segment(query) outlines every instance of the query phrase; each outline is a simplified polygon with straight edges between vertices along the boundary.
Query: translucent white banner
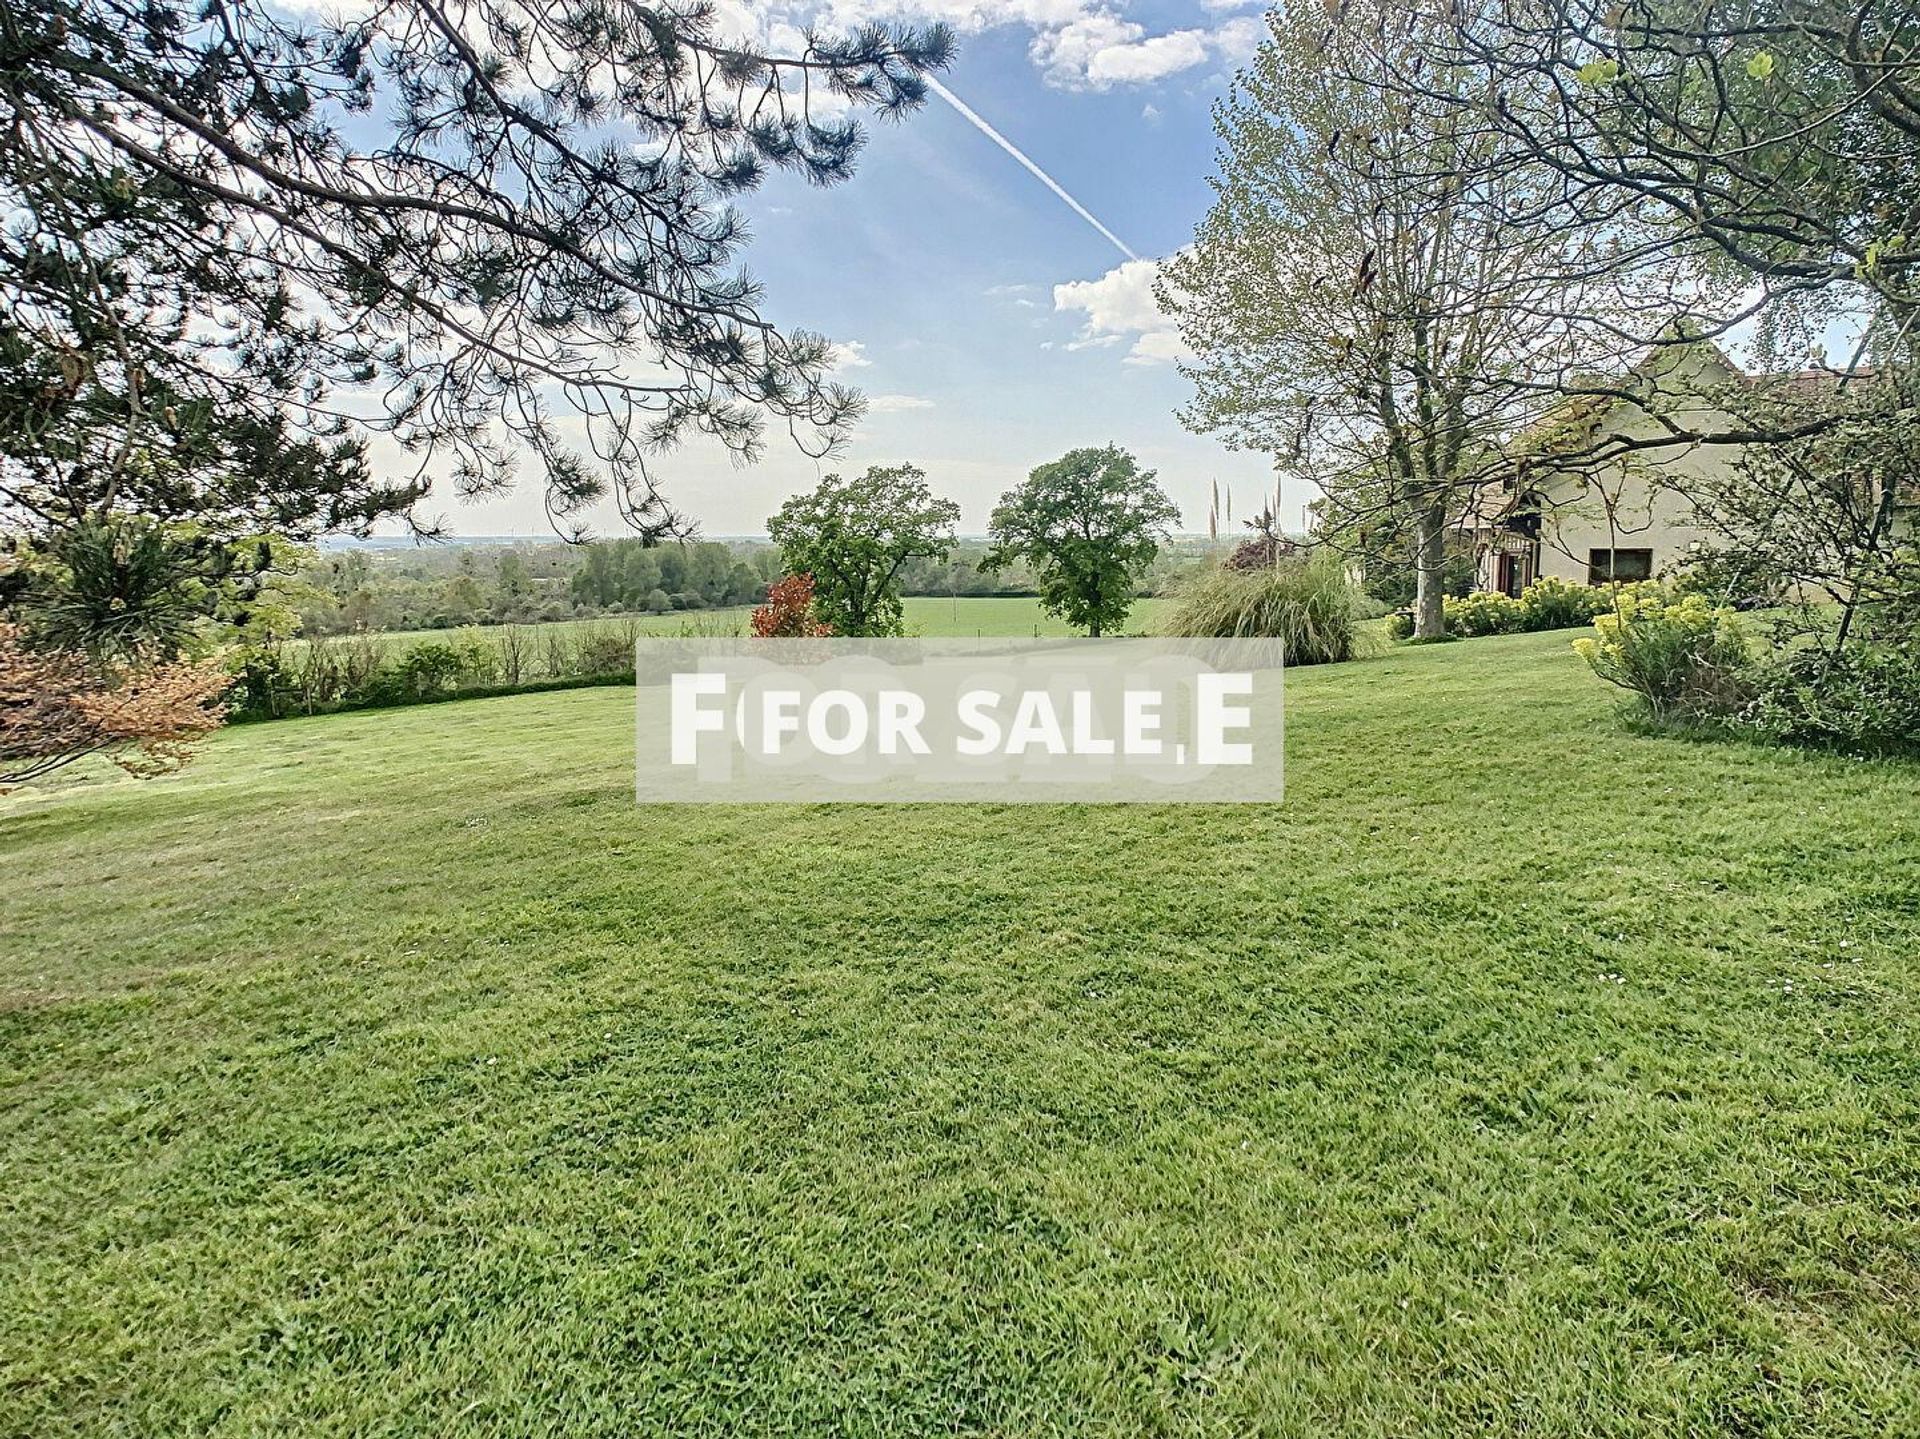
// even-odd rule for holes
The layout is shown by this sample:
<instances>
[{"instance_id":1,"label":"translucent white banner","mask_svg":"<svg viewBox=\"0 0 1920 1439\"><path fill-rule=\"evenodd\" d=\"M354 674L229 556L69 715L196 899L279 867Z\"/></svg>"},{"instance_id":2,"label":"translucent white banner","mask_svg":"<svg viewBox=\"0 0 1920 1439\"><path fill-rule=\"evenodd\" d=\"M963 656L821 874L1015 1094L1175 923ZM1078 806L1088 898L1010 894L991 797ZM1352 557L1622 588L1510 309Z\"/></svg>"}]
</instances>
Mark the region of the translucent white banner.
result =
<instances>
[{"instance_id":1,"label":"translucent white banner","mask_svg":"<svg viewBox=\"0 0 1920 1439\"><path fill-rule=\"evenodd\" d=\"M637 797L642 803L883 802L1278 802L1283 792L1282 652L1278 640L797 639L649 639L637 642Z\"/></svg>"}]
</instances>

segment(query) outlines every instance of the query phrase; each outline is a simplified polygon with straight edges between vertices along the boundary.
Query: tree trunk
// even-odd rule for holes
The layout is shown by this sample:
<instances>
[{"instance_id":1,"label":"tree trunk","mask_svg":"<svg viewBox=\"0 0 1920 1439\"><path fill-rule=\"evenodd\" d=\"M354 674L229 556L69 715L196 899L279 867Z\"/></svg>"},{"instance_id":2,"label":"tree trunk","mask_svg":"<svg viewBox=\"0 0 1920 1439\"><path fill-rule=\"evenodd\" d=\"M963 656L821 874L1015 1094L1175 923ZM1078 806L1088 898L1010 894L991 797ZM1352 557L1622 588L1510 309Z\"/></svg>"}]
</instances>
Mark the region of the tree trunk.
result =
<instances>
[{"instance_id":1,"label":"tree trunk","mask_svg":"<svg viewBox=\"0 0 1920 1439\"><path fill-rule=\"evenodd\" d=\"M1437 503L1416 512L1414 555L1416 574L1414 637L1422 639L1441 638L1446 632L1443 599L1446 520L1444 503Z\"/></svg>"},{"instance_id":2,"label":"tree trunk","mask_svg":"<svg viewBox=\"0 0 1920 1439\"><path fill-rule=\"evenodd\" d=\"M1102 637L1101 625L1097 619L1090 622L1089 629L1089 637L1096 638Z\"/></svg>"}]
</instances>

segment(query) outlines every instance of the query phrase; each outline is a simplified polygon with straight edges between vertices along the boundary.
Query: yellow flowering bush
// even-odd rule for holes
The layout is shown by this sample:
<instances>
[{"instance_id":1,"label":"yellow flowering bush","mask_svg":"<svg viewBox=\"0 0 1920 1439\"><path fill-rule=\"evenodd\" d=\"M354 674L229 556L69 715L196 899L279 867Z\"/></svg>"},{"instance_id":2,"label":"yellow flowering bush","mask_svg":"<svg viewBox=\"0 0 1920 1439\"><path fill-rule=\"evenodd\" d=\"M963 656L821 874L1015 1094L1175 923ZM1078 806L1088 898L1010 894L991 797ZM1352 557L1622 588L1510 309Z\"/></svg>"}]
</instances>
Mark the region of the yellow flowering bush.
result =
<instances>
[{"instance_id":1,"label":"yellow flowering bush","mask_svg":"<svg viewBox=\"0 0 1920 1439\"><path fill-rule=\"evenodd\" d=\"M1486 592L1473 592L1463 597L1447 596L1442 600L1447 629L1450 633L1466 637L1513 633L1525 628L1525 609L1522 602L1502 594Z\"/></svg>"},{"instance_id":2,"label":"yellow flowering bush","mask_svg":"<svg viewBox=\"0 0 1920 1439\"><path fill-rule=\"evenodd\" d=\"M1594 618L1594 635L1574 641L1574 649L1600 677L1637 695L1649 718L1660 723L1730 714L1749 698L1751 687L1746 674L1750 651L1731 609L1715 605L1699 594L1673 596L1653 586L1622 588L1614 597L1613 609Z\"/></svg>"},{"instance_id":3,"label":"yellow flowering bush","mask_svg":"<svg viewBox=\"0 0 1920 1439\"><path fill-rule=\"evenodd\" d=\"M1613 609L1616 594L1647 593L1664 596L1666 588L1655 580L1615 586L1589 586L1549 576L1535 580L1517 599L1499 593L1478 591L1462 596L1448 596L1442 601L1449 633L1464 637L1527 632L1580 626Z\"/></svg>"}]
</instances>

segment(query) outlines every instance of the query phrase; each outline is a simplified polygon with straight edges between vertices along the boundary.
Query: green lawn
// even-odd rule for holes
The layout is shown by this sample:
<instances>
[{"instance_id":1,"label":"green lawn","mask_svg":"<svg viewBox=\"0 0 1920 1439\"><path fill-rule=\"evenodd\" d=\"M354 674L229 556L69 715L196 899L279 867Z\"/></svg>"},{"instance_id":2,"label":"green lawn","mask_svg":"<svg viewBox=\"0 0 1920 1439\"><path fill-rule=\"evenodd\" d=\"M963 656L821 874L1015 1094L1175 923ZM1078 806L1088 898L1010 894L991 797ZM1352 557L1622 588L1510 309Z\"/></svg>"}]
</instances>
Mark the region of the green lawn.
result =
<instances>
[{"instance_id":1,"label":"green lawn","mask_svg":"<svg viewBox=\"0 0 1920 1439\"><path fill-rule=\"evenodd\" d=\"M1560 633L1423 648L1289 677L1289 800L1276 808L635 808L628 694L594 689L250 726L222 734L188 774L144 785L91 779L0 802L0 1305L0 1436L749 1434L1842 1435L1920 1434L1920 768L1627 736Z\"/></svg>"},{"instance_id":2,"label":"green lawn","mask_svg":"<svg viewBox=\"0 0 1920 1439\"><path fill-rule=\"evenodd\" d=\"M934 597L910 597L905 600L905 619L909 631L931 637L950 636L1034 635L1042 638L1085 633L1043 612L1037 599L1014 597L984 597L949 599ZM1131 633L1144 633L1166 601L1156 597L1136 601L1124 628Z\"/></svg>"}]
</instances>

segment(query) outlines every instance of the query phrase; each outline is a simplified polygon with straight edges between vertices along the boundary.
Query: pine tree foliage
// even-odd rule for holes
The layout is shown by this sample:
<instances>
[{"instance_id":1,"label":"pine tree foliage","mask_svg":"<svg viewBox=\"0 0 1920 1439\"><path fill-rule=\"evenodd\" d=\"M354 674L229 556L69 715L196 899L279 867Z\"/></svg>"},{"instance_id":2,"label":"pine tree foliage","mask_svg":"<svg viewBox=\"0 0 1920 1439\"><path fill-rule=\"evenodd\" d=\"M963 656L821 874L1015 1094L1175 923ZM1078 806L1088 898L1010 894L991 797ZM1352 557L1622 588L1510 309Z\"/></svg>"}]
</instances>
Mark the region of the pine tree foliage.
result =
<instances>
[{"instance_id":1,"label":"pine tree foliage","mask_svg":"<svg viewBox=\"0 0 1920 1439\"><path fill-rule=\"evenodd\" d=\"M660 455L698 434L752 458L772 422L816 454L832 448L859 413L859 397L832 381L828 342L766 321L757 284L738 265L746 228L730 201L778 169L829 185L850 174L863 140L860 114L897 117L924 102L927 73L950 59L948 30L869 27L842 38L808 35L792 55L771 55L724 38L714 6L699 0L378 0L323 20L259 0L0 0L0 511L11 525L44 531L115 511L186 520L232 536L362 531L382 517L410 515L438 475L465 496L501 492L529 455L556 525L575 533L582 510L610 493L641 533L659 537L683 527L656 475ZM396 474L376 476L368 444L389 435L409 458Z\"/></svg>"}]
</instances>

